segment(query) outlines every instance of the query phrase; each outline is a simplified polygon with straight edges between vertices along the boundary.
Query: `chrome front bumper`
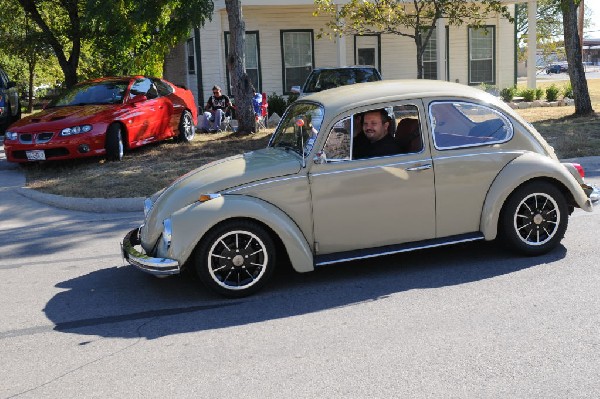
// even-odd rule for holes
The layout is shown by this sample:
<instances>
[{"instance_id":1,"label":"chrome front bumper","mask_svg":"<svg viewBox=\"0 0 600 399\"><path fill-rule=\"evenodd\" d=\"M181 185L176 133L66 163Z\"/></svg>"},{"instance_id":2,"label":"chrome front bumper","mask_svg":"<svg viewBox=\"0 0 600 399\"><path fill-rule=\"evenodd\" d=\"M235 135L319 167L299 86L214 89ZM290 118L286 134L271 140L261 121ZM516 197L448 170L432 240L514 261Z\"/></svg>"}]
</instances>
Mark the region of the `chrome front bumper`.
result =
<instances>
[{"instance_id":1,"label":"chrome front bumper","mask_svg":"<svg viewBox=\"0 0 600 399\"><path fill-rule=\"evenodd\" d=\"M128 263L143 271L154 275L161 276L179 274L181 269L178 261L176 260L165 258L153 258L141 252L134 248L136 245L140 245L139 230L139 227L127 233L121 244L121 251L124 258Z\"/></svg>"},{"instance_id":2,"label":"chrome front bumper","mask_svg":"<svg viewBox=\"0 0 600 399\"><path fill-rule=\"evenodd\" d=\"M589 198L591 203L593 206L597 206L600 199L600 189L596 186L595 185L583 184L582 187Z\"/></svg>"},{"instance_id":3,"label":"chrome front bumper","mask_svg":"<svg viewBox=\"0 0 600 399\"><path fill-rule=\"evenodd\" d=\"M590 193L590 198L591 200L593 205L597 205L599 200L600 200L600 190L598 187L594 186L593 185L593 190L591 194Z\"/></svg>"}]
</instances>

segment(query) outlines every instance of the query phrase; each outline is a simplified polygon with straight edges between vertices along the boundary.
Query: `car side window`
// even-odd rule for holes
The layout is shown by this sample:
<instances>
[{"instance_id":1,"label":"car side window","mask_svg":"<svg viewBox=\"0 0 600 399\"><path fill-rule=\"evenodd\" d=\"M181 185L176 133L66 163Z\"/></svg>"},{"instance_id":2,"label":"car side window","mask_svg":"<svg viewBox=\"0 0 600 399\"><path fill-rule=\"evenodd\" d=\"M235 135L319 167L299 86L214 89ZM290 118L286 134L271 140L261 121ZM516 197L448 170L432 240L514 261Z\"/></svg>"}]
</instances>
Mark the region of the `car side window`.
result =
<instances>
[{"instance_id":1,"label":"car side window","mask_svg":"<svg viewBox=\"0 0 600 399\"><path fill-rule=\"evenodd\" d=\"M398 106L394 106L395 129L394 136L395 141L399 144L401 153L417 153L423 151L423 140L421 124L418 109L415 105L400 105Z\"/></svg>"},{"instance_id":2,"label":"car side window","mask_svg":"<svg viewBox=\"0 0 600 399\"><path fill-rule=\"evenodd\" d=\"M155 85L159 96L166 96L172 94L174 91L171 86L159 79L155 79L154 82Z\"/></svg>"},{"instance_id":3,"label":"car side window","mask_svg":"<svg viewBox=\"0 0 600 399\"><path fill-rule=\"evenodd\" d=\"M486 145L504 142L510 140L513 135L513 127L508 118L498 111L486 106L474 103L445 101L430 103L429 112L435 147L442 150L463 147Z\"/></svg>"},{"instance_id":4,"label":"car side window","mask_svg":"<svg viewBox=\"0 0 600 399\"><path fill-rule=\"evenodd\" d=\"M352 130L352 117L348 117L337 122L330 131L323 149L323 155L330 161L341 161L350 159L350 147L351 143L350 134Z\"/></svg>"},{"instance_id":5,"label":"car side window","mask_svg":"<svg viewBox=\"0 0 600 399\"><path fill-rule=\"evenodd\" d=\"M151 79L143 78L135 81L135 82L132 86L130 91L131 95L131 97L134 97L138 95L146 95L148 98L152 98L147 95L149 94L149 91L153 86Z\"/></svg>"}]
</instances>

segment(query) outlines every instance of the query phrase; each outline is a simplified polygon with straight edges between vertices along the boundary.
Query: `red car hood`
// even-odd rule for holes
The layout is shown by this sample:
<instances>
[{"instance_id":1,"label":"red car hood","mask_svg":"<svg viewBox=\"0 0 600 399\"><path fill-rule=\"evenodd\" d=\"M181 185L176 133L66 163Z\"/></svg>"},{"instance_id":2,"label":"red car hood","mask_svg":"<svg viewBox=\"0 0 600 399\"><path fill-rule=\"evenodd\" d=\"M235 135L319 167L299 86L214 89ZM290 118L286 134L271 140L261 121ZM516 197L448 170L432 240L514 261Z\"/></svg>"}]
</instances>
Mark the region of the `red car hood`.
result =
<instances>
[{"instance_id":1,"label":"red car hood","mask_svg":"<svg viewBox=\"0 0 600 399\"><path fill-rule=\"evenodd\" d=\"M93 123L105 121L109 122L115 119L115 114L120 113L121 104L117 105L106 104L106 105L69 106L63 107L49 108L19 120L11 126L11 130L19 132L23 132L31 130L48 129L49 130L68 127L89 123Z\"/></svg>"}]
</instances>

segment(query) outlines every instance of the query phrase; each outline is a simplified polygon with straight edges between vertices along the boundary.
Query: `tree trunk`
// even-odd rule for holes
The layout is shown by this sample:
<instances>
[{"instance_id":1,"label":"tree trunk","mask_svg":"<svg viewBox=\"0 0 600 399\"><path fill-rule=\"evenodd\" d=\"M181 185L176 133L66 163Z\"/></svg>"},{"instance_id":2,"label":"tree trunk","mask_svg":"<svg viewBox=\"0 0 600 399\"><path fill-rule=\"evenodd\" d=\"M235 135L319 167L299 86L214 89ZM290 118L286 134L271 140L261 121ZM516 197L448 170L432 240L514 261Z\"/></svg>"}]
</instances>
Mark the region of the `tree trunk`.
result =
<instances>
[{"instance_id":1,"label":"tree trunk","mask_svg":"<svg viewBox=\"0 0 600 399\"><path fill-rule=\"evenodd\" d=\"M37 7L35 0L18 0L21 5L26 12L42 31L48 43L52 48L56 56L65 77L65 85L69 88L75 85L78 79L77 72L81 48L81 38L80 21L78 11L78 2L74 1L64 3L69 15L71 48L68 61L64 53L65 47L58 39L44 20Z\"/></svg>"},{"instance_id":2,"label":"tree trunk","mask_svg":"<svg viewBox=\"0 0 600 399\"><path fill-rule=\"evenodd\" d=\"M232 91L235 100L236 114L238 122L237 134L248 134L256 131L256 122L252 103L253 89L252 84L246 72L245 65L245 24L242 14L242 6L240 0L225 0L226 8L228 16L230 35L230 42L229 53L227 59L227 65L231 79Z\"/></svg>"},{"instance_id":3,"label":"tree trunk","mask_svg":"<svg viewBox=\"0 0 600 399\"><path fill-rule=\"evenodd\" d=\"M594 112L592 108L588 87L582 60L581 43L578 32L577 17L577 9L574 0L561 0L561 4L563 15L563 21L565 48L568 64L568 72L573 90L575 106L575 115L588 115Z\"/></svg>"},{"instance_id":4,"label":"tree trunk","mask_svg":"<svg viewBox=\"0 0 600 399\"><path fill-rule=\"evenodd\" d=\"M416 46L417 73L417 79L423 79L424 74L423 71L423 52L424 48L422 40L421 30L417 28L415 30L415 34L414 38Z\"/></svg>"},{"instance_id":5,"label":"tree trunk","mask_svg":"<svg viewBox=\"0 0 600 399\"><path fill-rule=\"evenodd\" d=\"M28 102L27 113L32 113L33 111L33 102L34 88L35 66L35 61L33 60L29 60L28 63Z\"/></svg>"}]
</instances>

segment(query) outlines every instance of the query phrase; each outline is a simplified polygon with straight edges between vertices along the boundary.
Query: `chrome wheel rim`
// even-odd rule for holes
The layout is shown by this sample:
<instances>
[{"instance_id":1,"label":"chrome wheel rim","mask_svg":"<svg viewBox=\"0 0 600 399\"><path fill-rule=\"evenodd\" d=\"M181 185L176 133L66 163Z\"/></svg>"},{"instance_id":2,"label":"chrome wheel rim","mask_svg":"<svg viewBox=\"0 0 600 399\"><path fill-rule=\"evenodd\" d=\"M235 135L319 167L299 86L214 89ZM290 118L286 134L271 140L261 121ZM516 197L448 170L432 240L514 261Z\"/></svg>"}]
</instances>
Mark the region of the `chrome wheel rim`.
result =
<instances>
[{"instance_id":1,"label":"chrome wheel rim","mask_svg":"<svg viewBox=\"0 0 600 399\"><path fill-rule=\"evenodd\" d=\"M555 200L550 195L543 193L533 193L524 198L517 207L514 217L514 225L515 231L520 240L528 245L535 246L543 245L551 240L555 235L558 230L560 219L560 210Z\"/></svg>"},{"instance_id":2,"label":"chrome wheel rim","mask_svg":"<svg viewBox=\"0 0 600 399\"><path fill-rule=\"evenodd\" d=\"M241 290L246 289L258 283L265 273L269 259L266 246L260 238L254 234L248 231L237 230L225 233L215 240L209 250L208 257L208 267L211 278L220 286L229 290Z\"/></svg>"},{"instance_id":3,"label":"chrome wheel rim","mask_svg":"<svg viewBox=\"0 0 600 399\"><path fill-rule=\"evenodd\" d=\"M183 121L183 126L184 134L187 140L190 141L194 138L195 132L191 117L187 112L184 116Z\"/></svg>"}]
</instances>

